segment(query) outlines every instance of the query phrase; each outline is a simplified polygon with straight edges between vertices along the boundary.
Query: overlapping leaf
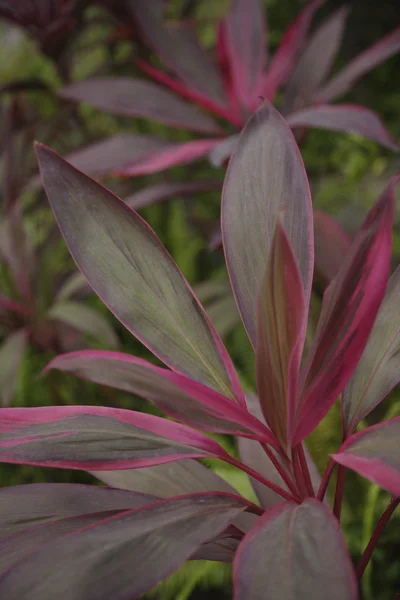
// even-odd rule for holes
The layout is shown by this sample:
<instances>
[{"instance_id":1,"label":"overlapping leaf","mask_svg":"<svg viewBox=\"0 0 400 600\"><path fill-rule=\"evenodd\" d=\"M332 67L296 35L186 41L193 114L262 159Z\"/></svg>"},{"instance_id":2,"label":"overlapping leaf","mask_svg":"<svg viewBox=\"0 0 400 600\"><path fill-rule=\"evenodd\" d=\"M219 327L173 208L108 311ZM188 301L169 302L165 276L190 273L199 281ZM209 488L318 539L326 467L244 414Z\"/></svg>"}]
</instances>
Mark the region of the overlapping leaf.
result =
<instances>
[{"instance_id":1,"label":"overlapping leaf","mask_svg":"<svg viewBox=\"0 0 400 600\"><path fill-rule=\"evenodd\" d=\"M117 348L119 344L118 338L112 327L104 317L97 311L83 303L71 301L63 301L55 304L48 313L49 318L62 322L85 334L106 344L112 348Z\"/></svg>"}]
</instances>

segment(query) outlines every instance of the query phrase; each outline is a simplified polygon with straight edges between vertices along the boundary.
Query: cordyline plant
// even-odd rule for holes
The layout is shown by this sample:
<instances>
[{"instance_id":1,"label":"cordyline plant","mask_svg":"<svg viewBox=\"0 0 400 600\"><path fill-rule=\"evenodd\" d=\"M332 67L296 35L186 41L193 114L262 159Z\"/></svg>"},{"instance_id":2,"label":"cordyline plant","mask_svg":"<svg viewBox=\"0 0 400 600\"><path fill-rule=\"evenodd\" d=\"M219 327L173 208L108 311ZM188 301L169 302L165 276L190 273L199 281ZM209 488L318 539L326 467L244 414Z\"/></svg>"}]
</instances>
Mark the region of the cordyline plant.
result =
<instances>
[{"instance_id":1,"label":"cordyline plant","mask_svg":"<svg viewBox=\"0 0 400 600\"><path fill-rule=\"evenodd\" d=\"M244 130L227 171L222 201L222 224L227 264L238 307L256 354L257 396L245 397L232 362L208 318L181 273L148 225L119 199L41 144L37 148L44 187L72 255L91 285L122 323L170 368L162 368L123 353L88 351L60 355L48 366L149 398L171 419L126 410L87 406L2 409L0 424L0 461L88 470L112 487L41 484L3 489L0 493L2 538L0 596L12 600L48 600L58 597L90 600L138 598L190 558L232 562L235 599L357 599L357 582L400 495L399 417L355 433L358 423L386 396L398 380L398 318L399 270L389 280L394 178L366 218L338 272L325 295L319 324L308 356L301 362L313 270L312 214L309 187L300 155L287 124L270 104L256 111ZM352 564L338 523L345 466L392 492L393 498L355 570ZM329 460L321 481L302 445L342 392L343 444ZM212 457L230 463L250 476L260 504L246 500L197 460ZM238 435L241 460L236 459L201 431ZM328 482L336 463L341 467L334 512L324 500Z\"/></svg>"},{"instance_id":2,"label":"cordyline plant","mask_svg":"<svg viewBox=\"0 0 400 600\"><path fill-rule=\"evenodd\" d=\"M69 84L60 90L61 97L71 101L87 103L99 109L119 115L149 119L208 136L184 142L173 142L153 137L153 146L143 145L140 136L115 137L85 149L86 167L90 156L90 173L99 172L96 165L112 143L113 151L107 170L123 177L143 175L190 162L210 154L212 162L220 164L229 157L237 136L228 136L235 130L240 132L249 115L260 105L260 97L273 101L279 89L284 88L281 109L291 127L301 129L314 127L355 133L374 140L388 148L397 151L398 146L375 113L361 106L348 104L331 105L332 101L346 94L362 76L400 50L400 27L353 59L338 73L329 78L340 45L348 10L342 7L325 20L310 37L308 33L313 16L324 0L315 0L309 3L284 32L280 46L268 63L265 21L262 0L232 0L229 12L218 25L215 58L206 52L188 24L165 24L158 0L131 0L127 2L144 37L169 70L162 70L140 59L136 63L154 82L132 77L95 77ZM212 115L228 126L224 131ZM155 202L159 199L157 186L154 190ZM195 182L190 182L193 193ZM172 186L171 195L176 192Z\"/></svg>"}]
</instances>

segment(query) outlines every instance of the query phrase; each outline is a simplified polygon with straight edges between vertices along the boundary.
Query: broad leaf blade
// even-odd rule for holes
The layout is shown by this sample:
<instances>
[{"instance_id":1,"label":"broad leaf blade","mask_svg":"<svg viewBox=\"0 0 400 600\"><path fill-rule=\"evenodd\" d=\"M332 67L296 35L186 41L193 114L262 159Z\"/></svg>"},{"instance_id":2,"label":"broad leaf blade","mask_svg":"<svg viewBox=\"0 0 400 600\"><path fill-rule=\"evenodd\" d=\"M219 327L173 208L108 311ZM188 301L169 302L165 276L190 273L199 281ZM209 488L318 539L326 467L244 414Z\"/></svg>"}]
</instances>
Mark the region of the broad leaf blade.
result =
<instances>
[{"instance_id":1,"label":"broad leaf blade","mask_svg":"<svg viewBox=\"0 0 400 600\"><path fill-rule=\"evenodd\" d=\"M127 205L136 210L139 210L147 206L167 200L172 197L181 196L187 197L217 189L222 187L222 181L205 180L201 181L163 182L140 190L128 197L124 199Z\"/></svg>"},{"instance_id":2,"label":"broad leaf blade","mask_svg":"<svg viewBox=\"0 0 400 600\"><path fill-rule=\"evenodd\" d=\"M8 336L0 346L0 397L2 406L8 406L12 401L16 390L19 370L23 357L27 342L27 332L24 330L18 330Z\"/></svg>"},{"instance_id":3,"label":"broad leaf blade","mask_svg":"<svg viewBox=\"0 0 400 600\"><path fill-rule=\"evenodd\" d=\"M169 366L229 396L233 393L240 399L241 392L236 373L224 347L186 281L154 233L138 215L110 192L75 169L52 151L42 146L37 148L44 186L60 227L74 260L97 294L123 324L164 362Z\"/></svg>"},{"instance_id":4,"label":"broad leaf blade","mask_svg":"<svg viewBox=\"0 0 400 600\"><path fill-rule=\"evenodd\" d=\"M159 85L144 80L119 77L100 77L72 83L59 90L59 95L66 100L88 103L98 109L110 112L114 114L131 117L139 117L159 121L173 126L206 133L219 133L219 127L212 119L193 106L183 101Z\"/></svg>"},{"instance_id":5,"label":"broad leaf blade","mask_svg":"<svg viewBox=\"0 0 400 600\"><path fill-rule=\"evenodd\" d=\"M194 458L208 456L228 456L218 444L206 436L180 424L162 418L127 410L99 407L75 406L71 407L46 407L22 409L16 408L2 408L2 420L0 426L0 460L4 462L90 470L139 468L185 458Z\"/></svg>"},{"instance_id":6,"label":"broad leaf blade","mask_svg":"<svg viewBox=\"0 0 400 600\"><path fill-rule=\"evenodd\" d=\"M368 214L338 274L326 292L320 318L312 347L303 371L303 391L300 406L296 440L300 441L309 434L328 411L349 380L363 351L384 295L390 268L394 198L394 189L397 179L393 178L381 197Z\"/></svg>"},{"instance_id":7,"label":"broad leaf blade","mask_svg":"<svg viewBox=\"0 0 400 600\"><path fill-rule=\"evenodd\" d=\"M268 600L296 598L296 600L318 600L322 597L327 600L356 600L358 597L355 573L337 521L330 511L321 503L314 500L307 500L300 505L288 503L281 503L267 512L241 542L234 561L234 600Z\"/></svg>"},{"instance_id":8,"label":"broad leaf blade","mask_svg":"<svg viewBox=\"0 0 400 600\"><path fill-rule=\"evenodd\" d=\"M343 444L338 453L332 455L333 459L340 464L352 469L364 477L377 484L396 496L400 496L400 417L390 420L364 430L352 436Z\"/></svg>"},{"instance_id":9,"label":"broad leaf blade","mask_svg":"<svg viewBox=\"0 0 400 600\"><path fill-rule=\"evenodd\" d=\"M353 432L359 423L377 406L400 381L400 366L399 362L400 340L400 317L398 307L400 291L400 268L398 268L390 280L382 303L362 356L352 377L344 391L342 399L342 417L345 435Z\"/></svg>"},{"instance_id":10,"label":"broad leaf blade","mask_svg":"<svg viewBox=\"0 0 400 600\"><path fill-rule=\"evenodd\" d=\"M229 163L224 185L222 204L222 225L225 254L232 286L242 318L253 346L256 347L256 314L257 296L265 270L279 213L284 208L284 227L293 249L300 271L305 292L305 303L308 304L311 286L313 263L313 236L311 200L309 188L301 157L290 130L278 112L270 105L264 105L250 120L243 132Z\"/></svg>"},{"instance_id":11,"label":"broad leaf blade","mask_svg":"<svg viewBox=\"0 0 400 600\"><path fill-rule=\"evenodd\" d=\"M372 140L393 151L398 151L399 147L397 143L387 130L379 117L373 112L361 106L353 105L340 105L336 106L324 105L317 105L294 113L288 116L287 122L292 128L297 127L313 127L338 131L342 131L346 133L353 133Z\"/></svg>"},{"instance_id":12,"label":"broad leaf blade","mask_svg":"<svg viewBox=\"0 0 400 600\"><path fill-rule=\"evenodd\" d=\"M52 600L56 597L66 597L89 600L107 600L111 597L116 600L130 600L147 591L175 570L205 542L225 529L234 518L244 510L244 505L239 497L216 494L201 494L187 497L164 500L144 508L125 512L65 537L62 544L55 541L44 545L8 572L0 581L0 595L9 599Z\"/></svg>"}]
</instances>

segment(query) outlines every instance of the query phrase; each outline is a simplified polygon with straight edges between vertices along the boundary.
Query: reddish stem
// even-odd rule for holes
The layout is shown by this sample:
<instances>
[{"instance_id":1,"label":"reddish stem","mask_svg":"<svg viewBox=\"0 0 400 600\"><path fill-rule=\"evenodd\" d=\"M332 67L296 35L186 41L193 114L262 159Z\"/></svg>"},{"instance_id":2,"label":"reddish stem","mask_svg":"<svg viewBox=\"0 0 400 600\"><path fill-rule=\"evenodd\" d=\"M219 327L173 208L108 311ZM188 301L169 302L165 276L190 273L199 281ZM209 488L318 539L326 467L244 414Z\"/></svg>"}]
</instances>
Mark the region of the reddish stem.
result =
<instances>
[{"instance_id":1,"label":"reddish stem","mask_svg":"<svg viewBox=\"0 0 400 600\"><path fill-rule=\"evenodd\" d=\"M300 465L308 493L310 497L314 498L315 494L308 466L305 455L305 454L302 442L297 447L297 451Z\"/></svg>"},{"instance_id":2,"label":"reddish stem","mask_svg":"<svg viewBox=\"0 0 400 600\"><path fill-rule=\"evenodd\" d=\"M286 471L284 466L282 465L273 452L266 443L261 443L261 446L276 469L289 490L294 496L298 496L298 491L294 483L291 479L289 475Z\"/></svg>"},{"instance_id":3,"label":"reddish stem","mask_svg":"<svg viewBox=\"0 0 400 600\"><path fill-rule=\"evenodd\" d=\"M336 466L336 463L332 460L334 459L330 458L327 466L322 478L318 492L317 497L320 501L323 501L325 496L326 491L332 474Z\"/></svg>"},{"instance_id":4,"label":"reddish stem","mask_svg":"<svg viewBox=\"0 0 400 600\"><path fill-rule=\"evenodd\" d=\"M308 491L304 479L297 450L297 447L292 449L292 460L294 475L300 493L302 500L308 496Z\"/></svg>"},{"instance_id":5,"label":"reddish stem","mask_svg":"<svg viewBox=\"0 0 400 600\"><path fill-rule=\"evenodd\" d=\"M379 520L368 544L357 566L356 571L357 576L360 580L366 568L374 550L381 535L385 527L394 511L400 502L400 498L396 497L392 497L387 508L386 509Z\"/></svg>"},{"instance_id":6,"label":"reddish stem","mask_svg":"<svg viewBox=\"0 0 400 600\"><path fill-rule=\"evenodd\" d=\"M336 486L336 491L333 511L335 515L339 522L340 522L342 502L343 498L344 487L345 475L345 468L343 465L339 465L338 470Z\"/></svg>"}]
</instances>

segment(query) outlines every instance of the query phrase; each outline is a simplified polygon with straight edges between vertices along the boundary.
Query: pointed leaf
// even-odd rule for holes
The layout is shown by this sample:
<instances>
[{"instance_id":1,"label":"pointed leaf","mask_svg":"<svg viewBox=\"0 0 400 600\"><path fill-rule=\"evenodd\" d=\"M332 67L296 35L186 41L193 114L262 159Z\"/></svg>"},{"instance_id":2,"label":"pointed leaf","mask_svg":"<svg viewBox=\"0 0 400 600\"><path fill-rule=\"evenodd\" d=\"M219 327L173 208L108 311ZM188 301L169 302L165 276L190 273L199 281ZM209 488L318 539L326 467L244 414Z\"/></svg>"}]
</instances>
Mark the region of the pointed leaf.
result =
<instances>
[{"instance_id":1,"label":"pointed leaf","mask_svg":"<svg viewBox=\"0 0 400 600\"><path fill-rule=\"evenodd\" d=\"M313 264L313 240L311 199L308 183L299 151L288 127L277 111L270 105L265 104L249 121L230 160L224 185L222 205L222 225L225 254L232 286L242 318L253 346L256 347L256 308L258 291L265 272L265 268L280 210L284 209L284 227L293 249L300 271L305 291L305 302L307 306L310 293Z\"/></svg>"},{"instance_id":2,"label":"pointed leaf","mask_svg":"<svg viewBox=\"0 0 400 600\"><path fill-rule=\"evenodd\" d=\"M56 296L56 301L64 301L68 300L76 294L80 296L80 297L89 295L91 293L91 289L86 279L80 271L76 271L67 278L59 289Z\"/></svg>"},{"instance_id":3,"label":"pointed leaf","mask_svg":"<svg viewBox=\"0 0 400 600\"><path fill-rule=\"evenodd\" d=\"M395 496L400 496L400 416L391 420L366 429L352 436L343 444L338 453L331 455L336 462L353 470L369 480L381 486Z\"/></svg>"},{"instance_id":4,"label":"pointed leaf","mask_svg":"<svg viewBox=\"0 0 400 600\"><path fill-rule=\"evenodd\" d=\"M209 158L210 162L213 167L221 167L224 163L230 156L239 138L239 134L235 134L225 138L222 142L220 142L210 151Z\"/></svg>"},{"instance_id":5,"label":"pointed leaf","mask_svg":"<svg viewBox=\"0 0 400 600\"><path fill-rule=\"evenodd\" d=\"M180 424L158 417L126 410L101 407L71 406L73 407L8 408L2 409L2 419L0 425L0 461L19 464L27 464L89 470L139 468L185 458L211 456L227 456L220 446L208 437Z\"/></svg>"},{"instance_id":6,"label":"pointed leaf","mask_svg":"<svg viewBox=\"0 0 400 600\"><path fill-rule=\"evenodd\" d=\"M118 338L109 322L96 310L82 303L71 301L63 301L55 304L47 314L50 318L67 324L82 333L107 344L110 348L117 348L119 344Z\"/></svg>"},{"instance_id":7,"label":"pointed leaf","mask_svg":"<svg viewBox=\"0 0 400 600\"><path fill-rule=\"evenodd\" d=\"M266 422L281 444L285 448L291 436L296 407L297 376L304 343L306 318L303 286L292 248L279 217L272 244L264 278L259 290L256 357L256 368L257 388L261 406Z\"/></svg>"},{"instance_id":8,"label":"pointed leaf","mask_svg":"<svg viewBox=\"0 0 400 600\"><path fill-rule=\"evenodd\" d=\"M351 239L349 235L337 221L327 213L320 211L314 211L314 233L315 255L315 275L325 288L334 279L343 263L348 252L351 246Z\"/></svg>"},{"instance_id":9,"label":"pointed leaf","mask_svg":"<svg viewBox=\"0 0 400 600\"><path fill-rule=\"evenodd\" d=\"M400 382L400 366L399 362L400 342L400 317L398 307L400 291L400 266L390 279L386 292L362 356L352 377L345 389L342 398L342 420L346 436L355 430L357 426L389 393Z\"/></svg>"},{"instance_id":10,"label":"pointed leaf","mask_svg":"<svg viewBox=\"0 0 400 600\"><path fill-rule=\"evenodd\" d=\"M76 170L51 150L38 145L38 153L45 189L73 258L97 294L123 324L169 366L231 397L231 381L235 396L241 401L240 384L226 351L186 281L154 233L138 215L110 192Z\"/></svg>"},{"instance_id":11,"label":"pointed leaf","mask_svg":"<svg viewBox=\"0 0 400 600\"><path fill-rule=\"evenodd\" d=\"M282 113L286 115L302 108L311 102L317 90L328 76L340 46L348 13L348 7L341 7L323 22L311 37L292 74L285 89L282 107Z\"/></svg>"},{"instance_id":12,"label":"pointed leaf","mask_svg":"<svg viewBox=\"0 0 400 600\"><path fill-rule=\"evenodd\" d=\"M66 536L61 544L56 540L44 545L5 574L0 581L0 595L10 600L52 600L57 597L91 600L130 600L149 590L175 570L197 550L200 545L224 530L235 517L245 508L239 497L217 494L201 494L161 501L143 508L125 512Z\"/></svg>"},{"instance_id":13,"label":"pointed leaf","mask_svg":"<svg viewBox=\"0 0 400 600\"><path fill-rule=\"evenodd\" d=\"M394 195L397 178L393 178L375 205L369 212L339 272L325 294L323 305L313 345L303 371L303 392L300 407L296 441L300 441L310 433L328 411L349 380L363 351L384 295L390 268Z\"/></svg>"},{"instance_id":14,"label":"pointed leaf","mask_svg":"<svg viewBox=\"0 0 400 600\"><path fill-rule=\"evenodd\" d=\"M337 521L330 511L320 502L313 500L306 500L300 506L286 502L278 504L259 519L253 529L243 539L236 554L234 562L234 600L270 600L296 598L296 600L318 600L322 597L326 600L356 600L358 597L355 573Z\"/></svg>"},{"instance_id":15,"label":"pointed leaf","mask_svg":"<svg viewBox=\"0 0 400 600\"><path fill-rule=\"evenodd\" d=\"M353 59L350 63L336 75L318 92L316 100L319 102L328 102L343 95L364 75L387 59L396 54L400 51L400 27L399 27Z\"/></svg>"},{"instance_id":16,"label":"pointed leaf","mask_svg":"<svg viewBox=\"0 0 400 600\"><path fill-rule=\"evenodd\" d=\"M199 194L203 192L207 192L211 190L220 189L222 186L222 181L202 180L200 181L164 182L139 190L124 200L127 205L136 210L139 210L147 206L164 201L177 196L190 197L195 194Z\"/></svg>"},{"instance_id":17,"label":"pointed leaf","mask_svg":"<svg viewBox=\"0 0 400 600\"><path fill-rule=\"evenodd\" d=\"M159 85L144 80L120 77L98 77L73 83L66 86L59 91L59 95L66 100L87 103L98 109L110 112L114 114L131 117L137 117L159 121L173 126L206 133L219 133L219 127L212 119L204 114L195 107L183 101Z\"/></svg>"},{"instance_id":18,"label":"pointed leaf","mask_svg":"<svg viewBox=\"0 0 400 600\"><path fill-rule=\"evenodd\" d=\"M361 106L353 105L340 105L336 106L324 105L318 105L290 114L287 120L288 124L292 127L313 127L338 131L343 131L346 133L353 133L372 140L393 151L399 151L399 147L397 143L387 130L379 117L373 112Z\"/></svg>"},{"instance_id":19,"label":"pointed leaf","mask_svg":"<svg viewBox=\"0 0 400 600\"><path fill-rule=\"evenodd\" d=\"M230 10L225 18L223 23L227 55L230 63L233 88L237 98L243 106L251 110L257 105L258 97L262 93L263 75L267 60L266 43L266 17L260 0L232 0Z\"/></svg>"},{"instance_id":20,"label":"pointed leaf","mask_svg":"<svg viewBox=\"0 0 400 600\"><path fill-rule=\"evenodd\" d=\"M27 332L21 329L9 335L0 346L0 397L2 406L7 406L12 402L16 389L20 365L21 365L27 342Z\"/></svg>"},{"instance_id":21,"label":"pointed leaf","mask_svg":"<svg viewBox=\"0 0 400 600\"><path fill-rule=\"evenodd\" d=\"M74 352L56 357L45 369L48 370L53 368L72 373L79 377L141 396L153 402L167 414L198 429L214 432L260 437L265 440L274 441L269 430L264 425L236 403L211 389L186 377L151 364L141 359L123 353L90 350Z\"/></svg>"}]
</instances>

